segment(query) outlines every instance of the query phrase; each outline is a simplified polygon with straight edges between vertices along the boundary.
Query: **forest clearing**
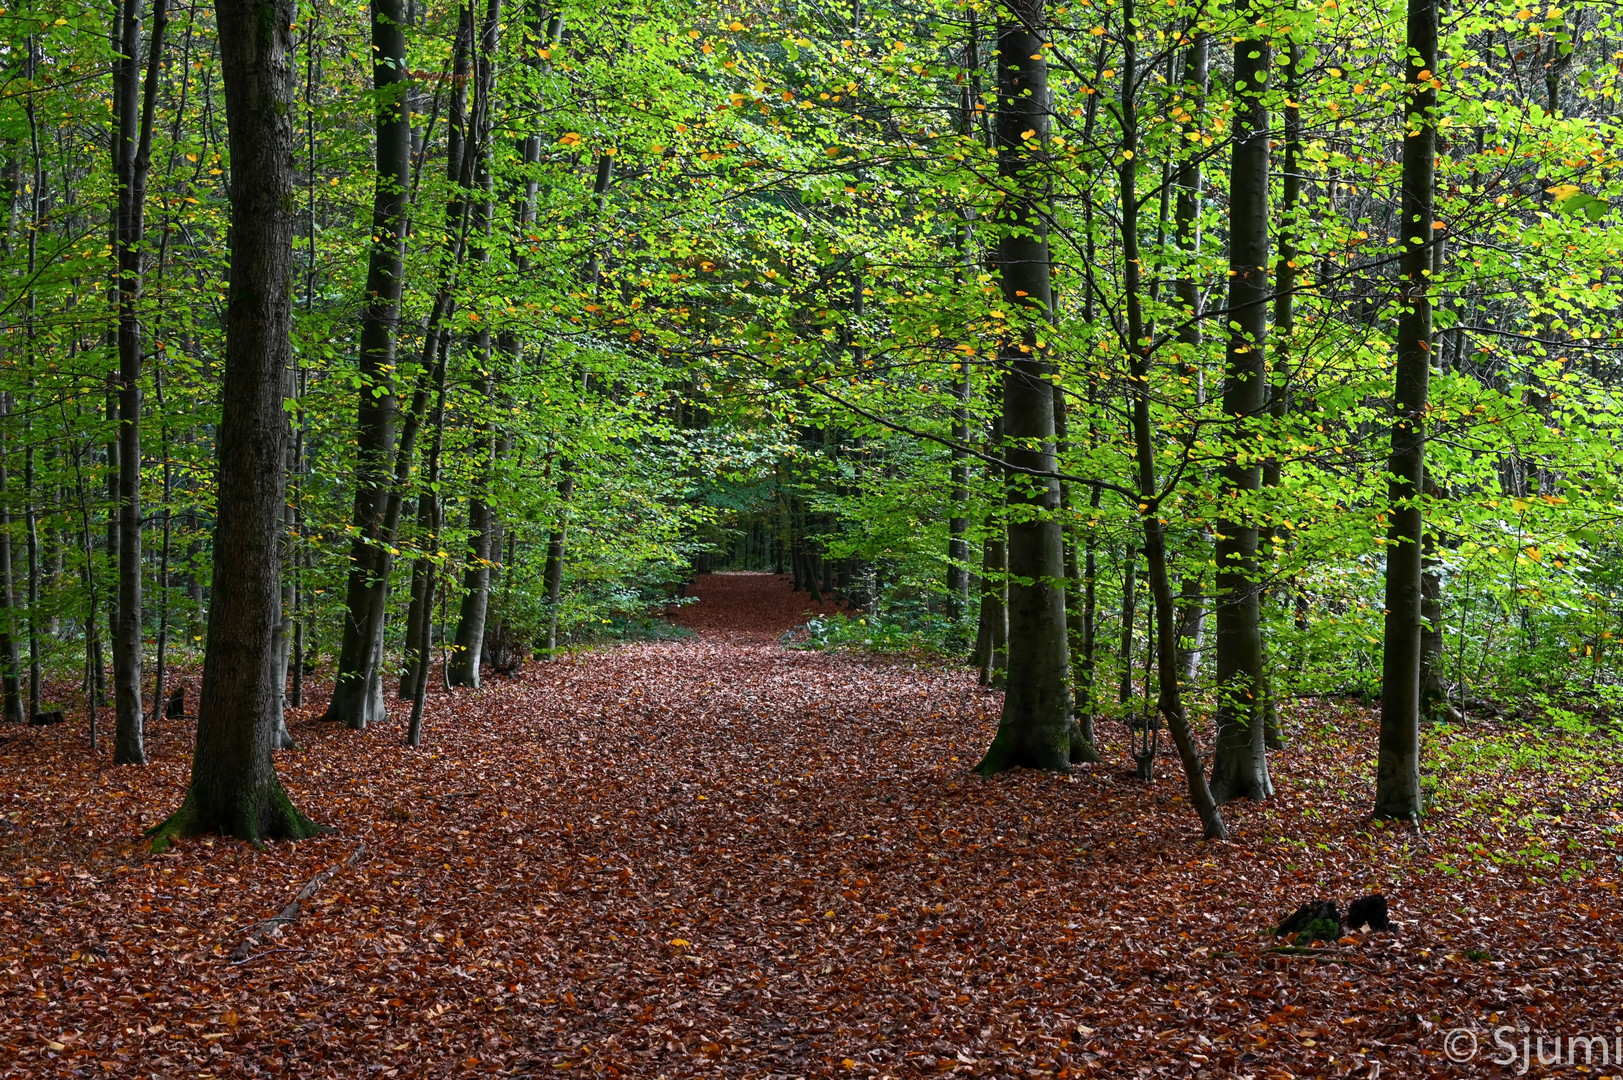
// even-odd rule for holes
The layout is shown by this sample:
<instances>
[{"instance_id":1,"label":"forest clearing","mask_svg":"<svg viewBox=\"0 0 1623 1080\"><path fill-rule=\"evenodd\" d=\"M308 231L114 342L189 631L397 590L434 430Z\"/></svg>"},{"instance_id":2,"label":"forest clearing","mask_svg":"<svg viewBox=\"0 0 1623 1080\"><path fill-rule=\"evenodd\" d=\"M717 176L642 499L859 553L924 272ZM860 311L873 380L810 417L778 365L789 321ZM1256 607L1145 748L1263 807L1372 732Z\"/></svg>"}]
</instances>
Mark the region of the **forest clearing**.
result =
<instances>
[{"instance_id":1,"label":"forest clearing","mask_svg":"<svg viewBox=\"0 0 1623 1080\"><path fill-rule=\"evenodd\" d=\"M1620 1010L1616 829L1623 764L1614 743L1576 789L1553 763L1560 739L1478 726L1435 735L1430 754L1458 762L1422 837L1367 821L1371 711L1347 702L1304 702L1289 712L1292 746L1277 758L1280 794L1235 813L1230 841L1204 842L1184 804L1175 758L1164 757L1152 784L1133 777L1123 730L1104 732L1105 761L1064 777L1026 771L985 779L970 772L997 722L1000 694L977 687L973 672L899 658L785 648L778 638L805 617L805 597L768 574L699 578L693 640L613 646L526 668L519 679L430 695L425 746L403 748L399 721L357 732L313 722L313 707L289 722L303 749L277 755L289 792L332 832L297 844L194 840L156 856L139 834L184 786L187 724L160 724L148 769L115 769L63 727L8 732L0 751L0 846L1 1041L8 1076L609 1076L640 1077L1253 1075L1259 1077L1493 1075L1491 1029L1516 1025L1544 1035L1610 1034ZM1377 892L1390 898L1396 929L1292 950L1268 931L1300 901ZM236 946L319 872L342 865L280 933L234 959ZM1482 1033L1475 1065L1449 1066L1443 1038L1454 1027Z\"/></svg>"}]
</instances>

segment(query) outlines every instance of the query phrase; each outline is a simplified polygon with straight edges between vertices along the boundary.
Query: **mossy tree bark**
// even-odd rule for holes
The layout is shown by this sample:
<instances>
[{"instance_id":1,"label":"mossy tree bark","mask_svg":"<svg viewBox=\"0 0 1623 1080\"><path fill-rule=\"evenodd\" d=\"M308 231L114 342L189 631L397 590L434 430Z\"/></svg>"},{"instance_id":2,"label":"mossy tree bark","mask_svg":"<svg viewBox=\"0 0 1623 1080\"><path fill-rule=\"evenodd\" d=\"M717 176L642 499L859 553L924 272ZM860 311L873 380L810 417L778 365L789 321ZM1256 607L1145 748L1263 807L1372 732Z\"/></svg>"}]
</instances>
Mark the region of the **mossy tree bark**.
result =
<instances>
[{"instance_id":1,"label":"mossy tree bark","mask_svg":"<svg viewBox=\"0 0 1623 1080\"><path fill-rule=\"evenodd\" d=\"M319 828L293 806L276 775L271 753L280 718L274 638L281 565L279 546L289 428L283 404L291 350L291 293L293 217L293 26L296 16L293 0L218 0L217 13L232 165L231 261L226 309L226 351L218 441L217 522L214 539L213 582L190 788L180 808L153 831L155 848L162 849L175 837L216 831L251 841L311 836Z\"/></svg>"},{"instance_id":2,"label":"mossy tree bark","mask_svg":"<svg viewBox=\"0 0 1623 1080\"><path fill-rule=\"evenodd\" d=\"M1000 172L1005 188L996 258L1005 305L1021 315L1002 348L1004 438L1009 466L1006 475L1009 648L1007 686L999 730L976 771L988 776L1016 766L1069 772L1072 736L1065 613L1063 547L1058 511L1060 494L1056 470L1052 369L1039 342L1052 320L1051 270L1046 218L1040 209L1045 193L1040 156L1049 145L1048 76L1042 37L1045 19L1043 0L1012 0L999 27L997 134Z\"/></svg>"}]
</instances>

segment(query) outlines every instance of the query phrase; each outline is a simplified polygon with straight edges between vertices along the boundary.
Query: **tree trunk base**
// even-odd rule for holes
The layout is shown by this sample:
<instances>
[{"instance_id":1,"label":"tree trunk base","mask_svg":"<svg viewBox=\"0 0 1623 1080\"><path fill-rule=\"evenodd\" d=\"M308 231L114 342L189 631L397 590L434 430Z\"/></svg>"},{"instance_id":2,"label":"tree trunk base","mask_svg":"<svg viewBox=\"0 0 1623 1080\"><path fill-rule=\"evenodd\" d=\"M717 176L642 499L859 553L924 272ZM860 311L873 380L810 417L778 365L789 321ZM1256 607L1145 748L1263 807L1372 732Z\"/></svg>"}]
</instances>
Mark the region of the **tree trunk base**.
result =
<instances>
[{"instance_id":1,"label":"tree trunk base","mask_svg":"<svg viewBox=\"0 0 1623 1080\"><path fill-rule=\"evenodd\" d=\"M312 821L294 806L277 778L273 774L269 782L254 792L246 793L232 805L212 808L208 812L201 808L195 790L189 790L180 808L158 825L145 832L152 838L152 849L156 854L164 851L177 839L212 834L234 837L260 847L265 840L299 840L325 833L328 829Z\"/></svg>"},{"instance_id":2,"label":"tree trunk base","mask_svg":"<svg viewBox=\"0 0 1623 1080\"><path fill-rule=\"evenodd\" d=\"M1084 732L1082 725L1073 721L1069 735L1069 762L1073 765L1086 763L1091 764L1101 763L1102 759L1088 733Z\"/></svg>"},{"instance_id":3,"label":"tree trunk base","mask_svg":"<svg viewBox=\"0 0 1623 1080\"><path fill-rule=\"evenodd\" d=\"M1053 739L1043 739L1040 735L1023 737L1005 725L1000 728L986 754L973 771L987 777L1015 768L1026 768L1065 774L1071 773L1071 749L1073 744L1068 729L1061 729Z\"/></svg>"}]
</instances>

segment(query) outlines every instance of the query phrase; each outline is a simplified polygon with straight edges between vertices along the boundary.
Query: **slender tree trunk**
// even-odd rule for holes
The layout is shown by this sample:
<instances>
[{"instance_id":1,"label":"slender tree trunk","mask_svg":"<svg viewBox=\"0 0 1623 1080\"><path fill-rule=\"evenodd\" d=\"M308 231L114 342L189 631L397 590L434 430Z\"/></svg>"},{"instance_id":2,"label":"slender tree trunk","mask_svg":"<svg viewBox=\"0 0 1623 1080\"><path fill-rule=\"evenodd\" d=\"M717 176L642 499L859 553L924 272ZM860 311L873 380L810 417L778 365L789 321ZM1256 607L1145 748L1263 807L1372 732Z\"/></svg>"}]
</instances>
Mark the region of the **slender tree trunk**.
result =
<instances>
[{"instance_id":1,"label":"slender tree trunk","mask_svg":"<svg viewBox=\"0 0 1623 1080\"><path fill-rule=\"evenodd\" d=\"M292 0L218 0L216 7L232 164L231 263L225 315L226 343L218 444L219 462L213 587L190 788L180 808L155 830L154 848L163 849L174 837L216 831L252 841L310 836L319 829L290 802L275 773L272 750L280 719L273 638L281 565L279 546L289 428L283 406L287 371L291 362L291 296L293 217L293 24L297 16Z\"/></svg>"},{"instance_id":2,"label":"slender tree trunk","mask_svg":"<svg viewBox=\"0 0 1623 1080\"><path fill-rule=\"evenodd\" d=\"M1423 809L1419 772L1420 675L1423 596L1421 588L1425 441L1424 418L1428 404L1432 315L1428 274L1432 267L1431 251L1436 157L1436 68L1439 30L1437 0L1408 0L1405 83L1411 89L1405 105L1400 222L1405 247L1400 266L1403 284L1403 308L1399 318L1389 473L1389 528L1386 540L1385 616L1381 709L1374 817L1417 820Z\"/></svg>"},{"instance_id":3,"label":"slender tree trunk","mask_svg":"<svg viewBox=\"0 0 1623 1080\"><path fill-rule=\"evenodd\" d=\"M25 511L27 542L28 577L27 590L29 647L29 688L28 715L32 717L40 712L43 679L39 618L41 560L37 514L34 448L30 446L25 453L24 463Z\"/></svg>"},{"instance_id":4,"label":"slender tree trunk","mask_svg":"<svg viewBox=\"0 0 1623 1080\"><path fill-rule=\"evenodd\" d=\"M468 557L463 576L463 595L453 655L446 676L449 685L476 688L481 685L481 665L489 603L490 573L495 518L488 500L491 475L495 467L496 436L481 424L478 434L481 475L469 500L468 525L470 533ZM473 361L478 372L473 390L481 409L489 409L494 384L490 372L492 341L489 318L482 318L472 340ZM484 111L485 122L473 133L481 148L478 159L478 185L484 195L475 208L470 232L478 237L487 232L491 207L489 163L489 110ZM488 250L481 244L471 252L474 263L488 264ZM484 54L482 63L492 63L494 55Z\"/></svg>"},{"instance_id":5,"label":"slender tree trunk","mask_svg":"<svg viewBox=\"0 0 1623 1080\"><path fill-rule=\"evenodd\" d=\"M1001 468L989 464L986 471L988 480L997 483L995 505L989 508L983 523L982 558L980 578L980 598L976 644L976 662L979 669L979 682L981 686L1004 687L1007 664L1008 627L1007 588L1007 551L1003 509L1003 480ZM992 456L1001 458L1005 447L1001 409L1001 389L994 387L992 404L996 411L987 445Z\"/></svg>"},{"instance_id":6,"label":"slender tree trunk","mask_svg":"<svg viewBox=\"0 0 1623 1080\"><path fill-rule=\"evenodd\" d=\"M7 722L20 724L24 722L24 703L21 685L17 611L11 536L10 490L8 464L10 438L0 431L0 685L3 689L3 715ZM11 414L11 394L0 392L0 425Z\"/></svg>"},{"instance_id":7,"label":"slender tree trunk","mask_svg":"<svg viewBox=\"0 0 1623 1080\"><path fill-rule=\"evenodd\" d=\"M1230 187L1230 270L1228 300L1230 331L1223 394L1223 414L1233 425L1230 457L1221 470L1223 505L1240 504L1242 511L1216 526L1217 597L1216 624L1217 748L1212 767L1211 792L1220 804L1238 798L1265 799L1272 791L1267 769L1264 716L1260 701L1265 689L1254 510L1247 503L1260 488L1261 474L1254 449L1266 404L1267 372L1265 361L1269 288L1268 247L1269 119L1264 94L1272 65L1269 38L1244 34L1234 44L1235 111ZM1241 11L1248 25L1257 13L1249 0Z\"/></svg>"},{"instance_id":8,"label":"slender tree trunk","mask_svg":"<svg viewBox=\"0 0 1623 1080\"><path fill-rule=\"evenodd\" d=\"M402 693L413 701L406 744L416 746L421 744L423 714L431 668L433 602L436 588L437 560L431 553L437 551L443 525L441 504L438 493L441 455L443 449L447 387L447 369L442 351L435 373L438 387L432 423L433 431L425 463L424 485L419 497L420 521L425 526L422 553L413 566L413 584L421 593L420 619L407 630L413 634L407 644L415 659L408 673L412 681L409 688L403 686Z\"/></svg>"},{"instance_id":9,"label":"slender tree trunk","mask_svg":"<svg viewBox=\"0 0 1623 1080\"><path fill-rule=\"evenodd\" d=\"M999 242L997 256L1005 305L1022 316L1005 341L1003 410L1007 455L1009 610L1008 685L998 732L977 770L987 776L1018 766L1069 771L1072 736L1064 593L1064 570L1055 451L1052 367L1040 342L1053 320L1047 224L1041 205L1046 196L1040 162L1031 160L1048 146L1050 125L1043 0L1011 0L999 28L997 126L999 171L1008 192L1003 205L1007 228Z\"/></svg>"},{"instance_id":10,"label":"slender tree trunk","mask_svg":"<svg viewBox=\"0 0 1623 1080\"><path fill-rule=\"evenodd\" d=\"M566 462L563 470L564 474L557 487L558 505L550 532L543 572L543 580L547 601L548 623L546 648L549 656L555 653L558 647L559 609L567 541L569 507L574 487L573 466Z\"/></svg>"},{"instance_id":11,"label":"slender tree trunk","mask_svg":"<svg viewBox=\"0 0 1623 1080\"><path fill-rule=\"evenodd\" d=\"M956 622L961 621L968 607L970 586L968 527L969 493L969 456L965 449L969 435L968 406L971 384L968 363L959 363L952 384L954 402L952 416L953 446L950 471L947 588L950 617ZM980 80L979 29L977 12L970 8L964 66L971 73L969 82L961 89L958 122L958 135L967 140L975 136L976 106L980 104ZM959 268L957 276L960 287L973 275L974 208L966 204L961 210L963 219L959 227Z\"/></svg>"},{"instance_id":12,"label":"slender tree trunk","mask_svg":"<svg viewBox=\"0 0 1623 1080\"><path fill-rule=\"evenodd\" d=\"M347 579L345 613L334 693L323 718L358 730L385 719L381 688L381 647L387 607L389 556L382 533L390 480L389 457L394 442L397 405L394 375L404 269L405 228L409 211L411 124L406 104L410 78L406 61L405 20L401 0L373 0L371 8L376 173L368 270L360 339L361 382L357 416L357 474L354 507L355 536ZM466 62L456 74L466 76Z\"/></svg>"},{"instance_id":13,"label":"slender tree trunk","mask_svg":"<svg viewBox=\"0 0 1623 1080\"><path fill-rule=\"evenodd\" d=\"M1061 481L1059 503L1064 559L1065 614L1068 656L1075 656L1082 648L1082 589L1077 531L1071 525L1071 490L1069 482ZM1073 697L1073 726L1071 734L1070 763L1098 762L1100 758L1095 747L1091 713L1076 714ZM1062 462L1069 448L1068 412L1063 394L1056 388L1053 398L1056 459Z\"/></svg>"},{"instance_id":14,"label":"slender tree trunk","mask_svg":"<svg viewBox=\"0 0 1623 1080\"><path fill-rule=\"evenodd\" d=\"M1136 40L1127 38L1123 57L1121 111L1123 151L1119 168L1124 299L1132 373L1133 432L1139 489L1139 510L1144 536L1144 553L1155 618L1152 639L1159 685L1158 709L1166 721L1184 769L1191 800L1208 839L1223 839L1227 833L1221 815L1206 782L1200 757L1184 714L1178 677L1177 630L1167 564L1164 522L1161 517L1162 493L1159 489L1155 467L1156 445L1152 435L1149 407L1150 338L1143 315L1140 249L1138 237L1136 174L1137 165ZM1133 25L1133 0L1125 0L1124 20ZM1146 696L1150 676L1146 669Z\"/></svg>"},{"instance_id":15,"label":"slender tree trunk","mask_svg":"<svg viewBox=\"0 0 1623 1080\"><path fill-rule=\"evenodd\" d=\"M145 764L142 671L143 620L142 513L141 487L142 333L139 308L144 278L144 206L149 173L154 114L167 18L166 0L155 0L144 92L137 112L141 31L140 0L124 0L122 56L116 63L118 131L114 157L119 181L117 224L119 278L117 292L118 305L119 403L118 599L113 640L116 719L115 764Z\"/></svg>"},{"instance_id":16,"label":"slender tree trunk","mask_svg":"<svg viewBox=\"0 0 1623 1080\"><path fill-rule=\"evenodd\" d=\"M24 476L28 563L28 612L30 675L28 716L32 718L40 712L43 680L40 634L41 555L38 524L38 494L36 482L36 452L33 440L32 409L25 427ZM29 131L32 169L27 240L27 268L29 279L33 278L38 266L38 245L46 179L38 118L36 95L28 94L24 106ZM36 368L35 323L38 301L37 289L29 289L25 318L25 338L30 372ZM39 55L34 38L31 34L25 42L24 72L30 83L36 77Z\"/></svg>"},{"instance_id":17,"label":"slender tree trunk","mask_svg":"<svg viewBox=\"0 0 1623 1080\"><path fill-rule=\"evenodd\" d=\"M1295 324L1294 292L1297 280L1296 220L1301 193L1300 154L1302 128L1296 99L1299 89L1300 44L1289 40L1284 63L1281 67L1285 90L1283 157L1278 251L1275 265L1274 340L1268 407L1272 429L1271 438L1277 445L1290 409L1292 393L1292 353ZM1263 709L1266 749L1283 749L1284 739L1265 639ZM1278 567L1280 535L1272 523L1259 530L1259 558L1272 568ZM1263 464L1262 485L1265 489L1278 489L1283 475L1279 455L1271 453ZM1266 608L1274 604L1275 591L1262 590L1259 601Z\"/></svg>"},{"instance_id":18,"label":"slender tree trunk","mask_svg":"<svg viewBox=\"0 0 1623 1080\"><path fill-rule=\"evenodd\" d=\"M1199 356L1203 338L1200 319L1202 308L1200 283L1192 265L1174 281L1174 295L1184 320L1177 328L1182 373L1193 381L1195 406L1205 404L1205 379ZM1174 216L1174 233L1178 248L1192 264L1201 251L1202 162L1198 154L1190 153L1178 164ZM1180 676L1185 683L1193 683L1198 675L1204 640L1206 612L1201 574L1185 575L1180 582L1177 620ZM1181 93L1189 100L1184 125L1187 132L1197 132L1203 115L1209 80L1210 37L1205 31L1196 29L1186 52ZM1211 543L1211 536L1203 529L1195 542L1202 550Z\"/></svg>"},{"instance_id":19,"label":"slender tree trunk","mask_svg":"<svg viewBox=\"0 0 1623 1080\"><path fill-rule=\"evenodd\" d=\"M1137 550L1130 544L1125 551L1120 612L1121 633L1118 660L1120 666L1118 692L1118 704L1126 705L1133 697L1134 641L1137 602L1136 587L1138 574L1136 564Z\"/></svg>"}]
</instances>

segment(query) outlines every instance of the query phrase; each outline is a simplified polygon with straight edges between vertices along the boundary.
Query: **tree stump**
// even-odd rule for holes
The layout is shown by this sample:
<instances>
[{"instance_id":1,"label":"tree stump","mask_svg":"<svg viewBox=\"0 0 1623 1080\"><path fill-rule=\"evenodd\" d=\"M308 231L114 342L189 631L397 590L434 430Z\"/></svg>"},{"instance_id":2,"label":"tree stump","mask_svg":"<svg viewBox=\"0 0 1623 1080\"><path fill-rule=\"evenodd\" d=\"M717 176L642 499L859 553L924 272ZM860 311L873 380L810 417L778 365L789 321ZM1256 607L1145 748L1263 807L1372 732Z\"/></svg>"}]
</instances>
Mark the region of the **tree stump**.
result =
<instances>
[{"instance_id":1,"label":"tree stump","mask_svg":"<svg viewBox=\"0 0 1623 1080\"><path fill-rule=\"evenodd\" d=\"M1302 905L1282 921L1275 930L1276 937L1295 933L1300 941L1337 941L1343 934L1343 926L1337 905L1333 901L1317 900Z\"/></svg>"},{"instance_id":2,"label":"tree stump","mask_svg":"<svg viewBox=\"0 0 1623 1080\"><path fill-rule=\"evenodd\" d=\"M1386 931L1391 929L1386 898L1381 894L1371 894L1352 901L1348 908L1346 922L1349 929L1357 929L1366 927L1371 931Z\"/></svg>"}]
</instances>

